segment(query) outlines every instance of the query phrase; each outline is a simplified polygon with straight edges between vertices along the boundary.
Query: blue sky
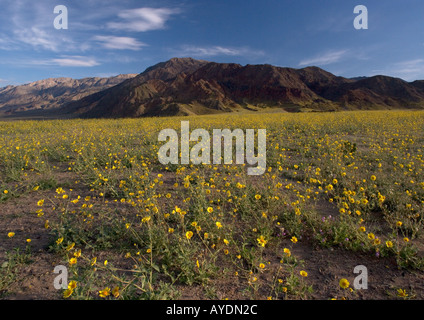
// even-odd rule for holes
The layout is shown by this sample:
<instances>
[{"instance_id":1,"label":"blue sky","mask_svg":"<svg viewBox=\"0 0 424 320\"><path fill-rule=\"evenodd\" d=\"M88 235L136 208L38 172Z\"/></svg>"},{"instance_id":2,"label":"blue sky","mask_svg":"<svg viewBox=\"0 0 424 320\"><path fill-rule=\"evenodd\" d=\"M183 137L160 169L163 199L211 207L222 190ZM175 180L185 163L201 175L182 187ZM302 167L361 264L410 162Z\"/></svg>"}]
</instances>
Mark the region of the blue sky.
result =
<instances>
[{"instance_id":1,"label":"blue sky","mask_svg":"<svg viewBox=\"0 0 424 320\"><path fill-rule=\"evenodd\" d=\"M99 0L0 0L0 86L15 85L48 78L61 77L81 78L95 76L103 77L126 73L140 73L153 64L175 57L189 57L219 62L234 62L242 64L271 64L279 66L298 68L315 65L343 77L368 76L381 74L399 77L409 81L424 79L424 0L354 0L213 0L161 0L147 1L125 0L119 1ZM355 30L353 23L356 16L353 11L356 5L365 5L368 10L368 30ZM58 4L68 8L68 30L58 30L54 28L53 21L57 15L53 11Z\"/></svg>"}]
</instances>

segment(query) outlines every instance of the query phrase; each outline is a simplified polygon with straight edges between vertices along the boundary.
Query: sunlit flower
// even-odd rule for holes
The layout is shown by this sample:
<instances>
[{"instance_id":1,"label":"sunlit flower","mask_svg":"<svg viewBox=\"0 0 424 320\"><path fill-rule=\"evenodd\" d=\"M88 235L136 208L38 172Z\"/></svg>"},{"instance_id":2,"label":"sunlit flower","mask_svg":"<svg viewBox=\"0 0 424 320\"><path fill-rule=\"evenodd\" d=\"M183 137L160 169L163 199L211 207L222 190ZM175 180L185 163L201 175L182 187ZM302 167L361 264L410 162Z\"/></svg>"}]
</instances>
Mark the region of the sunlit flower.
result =
<instances>
[{"instance_id":1,"label":"sunlit flower","mask_svg":"<svg viewBox=\"0 0 424 320\"><path fill-rule=\"evenodd\" d=\"M142 223L146 223L150 221L151 217L149 216L145 216L147 217L142 218Z\"/></svg>"},{"instance_id":2,"label":"sunlit flower","mask_svg":"<svg viewBox=\"0 0 424 320\"><path fill-rule=\"evenodd\" d=\"M117 286L112 290L112 295L116 298L118 298L120 294L119 291L120 288Z\"/></svg>"},{"instance_id":3,"label":"sunlit flower","mask_svg":"<svg viewBox=\"0 0 424 320\"><path fill-rule=\"evenodd\" d=\"M343 278L343 280L342 278L339 282L340 287L344 289L347 289L348 288L350 284L348 280Z\"/></svg>"},{"instance_id":4,"label":"sunlit flower","mask_svg":"<svg viewBox=\"0 0 424 320\"><path fill-rule=\"evenodd\" d=\"M106 288L100 291L99 292L99 296L103 298L104 298L110 295L110 293L111 289L108 287L106 287Z\"/></svg>"},{"instance_id":5,"label":"sunlit flower","mask_svg":"<svg viewBox=\"0 0 424 320\"><path fill-rule=\"evenodd\" d=\"M68 288L68 289L65 290L63 294L63 296L64 298L68 298L72 295L73 291L73 290Z\"/></svg>"},{"instance_id":6,"label":"sunlit flower","mask_svg":"<svg viewBox=\"0 0 424 320\"><path fill-rule=\"evenodd\" d=\"M73 280L74 281L70 281L68 285L68 289L73 290L77 287L77 282Z\"/></svg>"},{"instance_id":7,"label":"sunlit flower","mask_svg":"<svg viewBox=\"0 0 424 320\"><path fill-rule=\"evenodd\" d=\"M404 297L404 298L408 296L408 294L407 294L405 289L398 289L397 291L397 295L400 297Z\"/></svg>"},{"instance_id":8,"label":"sunlit flower","mask_svg":"<svg viewBox=\"0 0 424 320\"><path fill-rule=\"evenodd\" d=\"M264 236L261 235L257 240L260 246L261 245L262 247L266 247L265 246L268 241L266 240L265 240Z\"/></svg>"}]
</instances>

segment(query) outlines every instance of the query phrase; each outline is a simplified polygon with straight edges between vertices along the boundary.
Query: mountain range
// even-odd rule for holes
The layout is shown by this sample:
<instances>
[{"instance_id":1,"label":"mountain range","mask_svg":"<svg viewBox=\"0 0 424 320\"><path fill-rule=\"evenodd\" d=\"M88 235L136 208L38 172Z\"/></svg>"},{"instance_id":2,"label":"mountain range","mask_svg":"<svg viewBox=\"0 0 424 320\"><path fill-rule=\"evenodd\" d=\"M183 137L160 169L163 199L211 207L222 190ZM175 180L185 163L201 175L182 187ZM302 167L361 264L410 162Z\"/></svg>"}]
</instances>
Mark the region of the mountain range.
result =
<instances>
[{"instance_id":1,"label":"mountain range","mask_svg":"<svg viewBox=\"0 0 424 320\"><path fill-rule=\"evenodd\" d=\"M76 80L71 78L52 78L38 81L23 85L15 86L9 86L0 88L0 115L13 114L39 110L44 111L57 109L72 101L78 100L86 96L94 93L114 86L125 80L135 77L138 74L127 74L106 78L95 77Z\"/></svg>"},{"instance_id":2,"label":"mountain range","mask_svg":"<svg viewBox=\"0 0 424 320\"><path fill-rule=\"evenodd\" d=\"M380 75L371 77L346 78L334 75L318 67L308 67L300 69L279 67L267 64L259 65L243 65L232 63L218 63L188 58L174 58L150 67L140 74L125 75L109 78L89 78L78 80L64 78L44 80L21 86L11 86L0 89L0 114L12 116L30 114L71 118L109 118L159 116L188 115L246 111L251 112L276 109L289 112L388 109L424 109L424 80L408 82L398 78Z\"/></svg>"}]
</instances>

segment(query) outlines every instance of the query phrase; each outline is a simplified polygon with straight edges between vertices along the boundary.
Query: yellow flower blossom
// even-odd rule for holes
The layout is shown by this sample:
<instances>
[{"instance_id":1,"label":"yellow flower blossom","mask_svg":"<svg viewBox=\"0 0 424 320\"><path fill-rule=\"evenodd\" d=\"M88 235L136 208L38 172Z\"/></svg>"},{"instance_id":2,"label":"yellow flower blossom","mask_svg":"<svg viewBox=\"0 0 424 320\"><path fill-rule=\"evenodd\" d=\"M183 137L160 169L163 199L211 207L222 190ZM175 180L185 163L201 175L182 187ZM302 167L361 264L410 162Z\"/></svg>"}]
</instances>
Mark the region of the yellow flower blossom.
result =
<instances>
[{"instance_id":1,"label":"yellow flower blossom","mask_svg":"<svg viewBox=\"0 0 424 320\"><path fill-rule=\"evenodd\" d=\"M266 245L268 241L264 238L265 237L261 235L258 239L257 237L257 240L260 246L265 247L265 245Z\"/></svg>"},{"instance_id":2,"label":"yellow flower blossom","mask_svg":"<svg viewBox=\"0 0 424 320\"><path fill-rule=\"evenodd\" d=\"M350 285L349 281L346 279L342 278L339 282L339 286L344 289L347 289Z\"/></svg>"},{"instance_id":3,"label":"yellow flower blossom","mask_svg":"<svg viewBox=\"0 0 424 320\"><path fill-rule=\"evenodd\" d=\"M111 289L108 287L106 287L106 288L100 291L99 292L99 296L103 298L105 298L110 295Z\"/></svg>"},{"instance_id":4,"label":"yellow flower blossom","mask_svg":"<svg viewBox=\"0 0 424 320\"><path fill-rule=\"evenodd\" d=\"M189 241L192 237L193 235L193 232L191 231L187 231L186 233L186 237Z\"/></svg>"}]
</instances>

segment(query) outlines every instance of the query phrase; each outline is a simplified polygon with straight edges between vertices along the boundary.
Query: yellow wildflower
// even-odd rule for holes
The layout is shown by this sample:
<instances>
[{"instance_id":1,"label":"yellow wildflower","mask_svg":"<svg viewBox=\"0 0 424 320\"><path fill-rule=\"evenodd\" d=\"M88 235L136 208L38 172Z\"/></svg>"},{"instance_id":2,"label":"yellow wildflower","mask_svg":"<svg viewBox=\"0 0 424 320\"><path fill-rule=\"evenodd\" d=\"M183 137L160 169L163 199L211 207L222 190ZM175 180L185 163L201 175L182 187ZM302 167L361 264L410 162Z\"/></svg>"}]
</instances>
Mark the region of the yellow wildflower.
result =
<instances>
[{"instance_id":1,"label":"yellow wildflower","mask_svg":"<svg viewBox=\"0 0 424 320\"><path fill-rule=\"evenodd\" d=\"M348 288L350 284L348 280L343 278L343 280L342 278L339 282L340 287L344 289L347 289Z\"/></svg>"},{"instance_id":2,"label":"yellow wildflower","mask_svg":"<svg viewBox=\"0 0 424 320\"><path fill-rule=\"evenodd\" d=\"M104 298L110 295L110 291L111 291L109 287L107 287L103 290L99 291L99 296L103 298Z\"/></svg>"},{"instance_id":3,"label":"yellow wildflower","mask_svg":"<svg viewBox=\"0 0 424 320\"><path fill-rule=\"evenodd\" d=\"M261 245L262 247L266 247L265 246L267 242L267 240L265 240L264 236L261 235L258 239L257 237L257 240L260 246Z\"/></svg>"},{"instance_id":4,"label":"yellow wildflower","mask_svg":"<svg viewBox=\"0 0 424 320\"><path fill-rule=\"evenodd\" d=\"M187 233L186 231L186 237L189 241L192 237L193 235L193 232L192 231L188 231Z\"/></svg>"}]
</instances>

